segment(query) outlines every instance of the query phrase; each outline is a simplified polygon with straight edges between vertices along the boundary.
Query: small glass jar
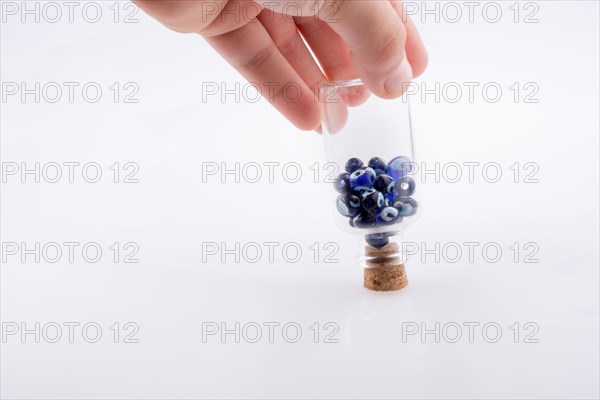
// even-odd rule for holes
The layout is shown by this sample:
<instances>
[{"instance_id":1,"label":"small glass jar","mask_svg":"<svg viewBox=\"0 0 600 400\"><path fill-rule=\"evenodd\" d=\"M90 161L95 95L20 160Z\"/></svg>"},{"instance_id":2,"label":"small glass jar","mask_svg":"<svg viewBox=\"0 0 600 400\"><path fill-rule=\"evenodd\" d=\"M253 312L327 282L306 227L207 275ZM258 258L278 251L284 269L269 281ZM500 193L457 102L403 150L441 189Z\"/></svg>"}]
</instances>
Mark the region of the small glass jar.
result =
<instances>
[{"instance_id":1,"label":"small glass jar","mask_svg":"<svg viewBox=\"0 0 600 400\"><path fill-rule=\"evenodd\" d=\"M418 185L412 174L416 171L409 103L407 95L394 99L382 99L372 94L360 80L330 82L321 88L320 98L323 109L323 131L327 160L336 164L340 173L332 189L334 213L338 226L360 236L362 244L359 262L365 269L365 287L374 290L397 290L407 285L402 256L402 233L419 215Z\"/></svg>"}]
</instances>

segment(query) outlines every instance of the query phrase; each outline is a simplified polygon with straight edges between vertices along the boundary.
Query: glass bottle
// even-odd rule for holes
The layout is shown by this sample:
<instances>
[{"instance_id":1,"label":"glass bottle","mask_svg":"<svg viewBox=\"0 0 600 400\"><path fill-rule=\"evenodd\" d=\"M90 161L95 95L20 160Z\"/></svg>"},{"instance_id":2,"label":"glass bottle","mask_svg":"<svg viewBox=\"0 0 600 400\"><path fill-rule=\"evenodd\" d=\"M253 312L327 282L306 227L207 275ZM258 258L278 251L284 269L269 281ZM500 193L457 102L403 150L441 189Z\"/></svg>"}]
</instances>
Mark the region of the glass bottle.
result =
<instances>
[{"instance_id":1,"label":"glass bottle","mask_svg":"<svg viewBox=\"0 0 600 400\"><path fill-rule=\"evenodd\" d=\"M359 236L361 250L358 259L364 270L364 286L369 289L381 291L402 289L408 283L403 262L401 233L416 219L419 212L418 186L414 177L415 165L409 101L407 95L394 99L383 99L373 95L359 79L333 82L324 85L320 92L320 99L323 109L323 121L322 126L328 162L335 163L340 173L331 191L335 217L338 226Z\"/></svg>"}]
</instances>

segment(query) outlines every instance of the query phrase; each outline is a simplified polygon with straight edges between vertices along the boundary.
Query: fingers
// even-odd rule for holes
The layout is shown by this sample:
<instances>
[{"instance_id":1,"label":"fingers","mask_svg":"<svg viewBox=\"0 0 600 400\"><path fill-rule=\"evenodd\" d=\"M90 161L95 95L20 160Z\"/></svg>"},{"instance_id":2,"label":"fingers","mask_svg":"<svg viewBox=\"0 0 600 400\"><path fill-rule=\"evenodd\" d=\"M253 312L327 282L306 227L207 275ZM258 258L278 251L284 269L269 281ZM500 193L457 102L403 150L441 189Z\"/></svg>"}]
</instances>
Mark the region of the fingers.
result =
<instances>
[{"instance_id":1,"label":"fingers","mask_svg":"<svg viewBox=\"0 0 600 400\"><path fill-rule=\"evenodd\" d=\"M324 22L314 17L296 17L295 19L298 29L311 48L321 65L329 80L338 80L353 79L358 77L357 73L352 63L350 52L340 36L334 31Z\"/></svg>"},{"instance_id":2,"label":"fingers","mask_svg":"<svg viewBox=\"0 0 600 400\"><path fill-rule=\"evenodd\" d=\"M252 21L262 10L262 6L256 2L244 0L134 0L145 12L172 30L183 33L198 33L204 36L213 36L232 31Z\"/></svg>"},{"instance_id":3,"label":"fingers","mask_svg":"<svg viewBox=\"0 0 600 400\"><path fill-rule=\"evenodd\" d=\"M338 34L334 31L324 22L314 17L296 17L295 19L298 29L314 53L327 77L331 81L348 80L358 78L358 74L352 63L350 52L348 48ZM364 102L368 98L369 94L364 87L354 87L352 91L348 91L342 95L343 100L350 106L356 106Z\"/></svg>"},{"instance_id":4,"label":"fingers","mask_svg":"<svg viewBox=\"0 0 600 400\"><path fill-rule=\"evenodd\" d=\"M275 44L279 51L298 74L308 87L314 91L319 85L327 80L304 43L300 35L292 18L268 10L264 10L259 16L259 20L263 25Z\"/></svg>"},{"instance_id":5,"label":"fingers","mask_svg":"<svg viewBox=\"0 0 600 400\"><path fill-rule=\"evenodd\" d=\"M354 106L366 101L370 91L383 98L393 98L402 95L411 77L421 74L427 65L428 57L416 27L407 16L400 0L379 1L359 0L324 0L294 3L295 7L286 7L285 14L294 15L296 23L278 13L285 11L267 7L262 11L264 0L135 0L140 7L171 29L181 32L200 32L212 46L249 81L257 84L263 95L285 116L299 128L308 130L318 128L320 121L320 109L310 89L313 83L328 80L346 80L360 77L368 89L363 88L358 91L343 91L337 94L342 104L334 114L338 116L332 125L342 126L347 116L346 105ZM303 36L322 66L322 73L302 40ZM320 10L326 9L326 16L320 15L316 5L321 5ZM315 13L323 20L306 16ZM283 0L282 6L289 6L290 1Z\"/></svg>"},{"instance_id":6,"label":"fingers","mask_svg":"<svg viewBox=\"0 0 600 400\"><path fill-rule=\"evenodd\" d=\"M428 63L428 54L418 31L411 18L408 16L405 25L407 32L406 52L413 71L413 78L421 75L427 67Z\"/></svg>"},{"instance_id":7,"label":"fingers","mask_svg":"<svg viewBox=\"0 0 600 400\"><path fill-rule=\"evenodd\" d=\"M305 130L312 130L320 126L321 114L319 104L315 102L310 89L278 49L263 25L257 22L248 24L234 31L205 38L210 45L249 81L257 84L262 93L275 107L279 111L295 125L299 128Z\"/></svg>"},{"instance_id":8,"label":"fingers","mask_svg":"<svg viewBox=\"0 0 600 400\"><path fill-rule=\"evenodd\" d=\"M368 88L379 97L392 98L402 95L407 83L412 80L412 67L405 56L406 30L404 25L389 1L373 1L355 0L351 1L335 0L330 0L335 6L335 12L329 14L328 19L330 28L337 32L350 50L352 61L359 75Z\"/></svg>"},{"instance_id":9,"label":"fingers","mask_svg":"<svg viewBox=\"0 0 600 400\"><path fill-rule=\"evenodd\" d=\"M301 37L294 21L291 17L287 17L269 10L265 10L259 15L258 19L263 25L272 39L279 51L312 91L315 104L318 100L320 85L328 80L327 79L317 64ZM322 133L321 129L319 126L315 131Z\"/></svg>"},{"instance_id":10,"label":"fingers","mask_svg":"<svg viewBox=\"0 0 600 400\"><path fill-rule=\"evenodd\" d=\"M402 1L398 0L390 0L393 7L404 23L407 36L405 48L408 59L413 71L413 77L419 77L425 70L428 63L428 54L418 31L411 18L406 13L406 11Z\"/></svg>"},{"instance_id":11,"label":"fingers","mask_svg":"<svg viewBox=\"0 0 600 400\"><path fill-rule=\"evenodd\" d=\"M137 0L138 5L148 13L168 27L179 32L200 32L212 46L248 80L256 84L263 95L285 116L300 129L311 130L320 126L320 108L306 82L319 82L325 79L297 32L292 20L284 21L282 16L273 17L273 23L267 20L269 31L254 17L261 12L261 6L255 2L243 0L198 1L194 0ZM270 33L277 43L273 43Z\"/></svg>"}]
</instances>

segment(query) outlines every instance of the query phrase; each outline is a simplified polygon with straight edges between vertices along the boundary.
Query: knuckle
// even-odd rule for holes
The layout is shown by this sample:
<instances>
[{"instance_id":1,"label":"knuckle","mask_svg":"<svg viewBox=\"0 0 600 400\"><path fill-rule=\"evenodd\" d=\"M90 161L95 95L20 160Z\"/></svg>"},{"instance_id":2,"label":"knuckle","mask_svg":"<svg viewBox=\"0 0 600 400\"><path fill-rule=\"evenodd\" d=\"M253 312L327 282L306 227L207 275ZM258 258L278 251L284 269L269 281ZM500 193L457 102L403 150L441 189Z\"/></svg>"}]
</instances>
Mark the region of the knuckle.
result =
<instances>
[{"instance_id":1,"label":"knuckle","mask_svg":"<svg viewBox=\"0 0 600 400\"><path fill-rule=\"evenodd\" d=\"M405 33L403 25L400 24L392 30L388 30L382 35L381 39L377 41L377 46L375 50L375 55L378 59L383 61L392 60L402 53L405 45Z\"/></svg>"},{"instance_id":2,"label":"knuckle","mask_svg":"<svg viewBox=\"0 0 600 400\"><path fill-rule=\"evenodd\" d=\"M276 44L277 47L282 55L287 58L289 55L294 53L299 47L300 41L299 43L296 39L296 35L295 35L288 37L281 41Z\"/></svg>"},{"instance_id":3,"label":"knuckle","mask_svg":"<svg viewBox=\"0 0 600 400\"><path fill-rule=\"evenodd\" d=\"M259 70L275 55L278 50L276 46L272 43L256 52L251 56L242 62L241 68L249 70Z\"/></svg>"}]
</instances>

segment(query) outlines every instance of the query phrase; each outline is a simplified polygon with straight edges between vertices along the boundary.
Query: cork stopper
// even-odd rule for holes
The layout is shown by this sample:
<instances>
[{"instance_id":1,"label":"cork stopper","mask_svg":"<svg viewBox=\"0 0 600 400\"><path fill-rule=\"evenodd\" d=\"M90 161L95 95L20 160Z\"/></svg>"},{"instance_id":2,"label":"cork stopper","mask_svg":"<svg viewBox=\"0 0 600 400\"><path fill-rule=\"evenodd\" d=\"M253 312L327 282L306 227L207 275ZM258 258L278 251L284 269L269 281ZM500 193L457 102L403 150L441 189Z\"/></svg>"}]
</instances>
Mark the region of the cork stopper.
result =
<instances>
[{"instance_id":1,"label":"cork stopper","mask_svg":"<svg viewBox=\"0 0 600 400\"><path fill-rule=\"evenodd\" d=\"M408 283L404 265L401 260L400 249L397 243L391 242L380 248L369 245L365 245L364 287L371 290L378 291L390 291L399 290L405 287Z\"/></svg>"}]
</instances>

